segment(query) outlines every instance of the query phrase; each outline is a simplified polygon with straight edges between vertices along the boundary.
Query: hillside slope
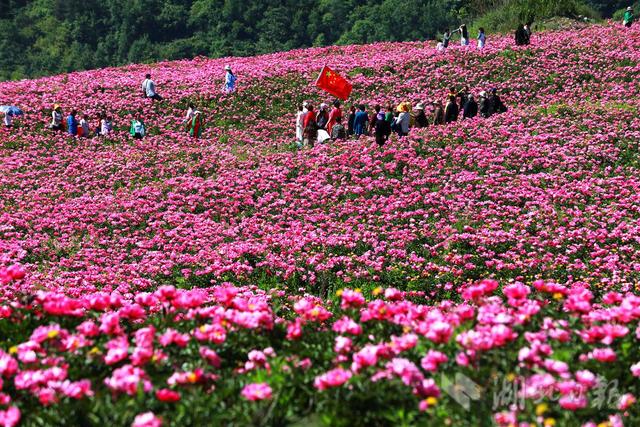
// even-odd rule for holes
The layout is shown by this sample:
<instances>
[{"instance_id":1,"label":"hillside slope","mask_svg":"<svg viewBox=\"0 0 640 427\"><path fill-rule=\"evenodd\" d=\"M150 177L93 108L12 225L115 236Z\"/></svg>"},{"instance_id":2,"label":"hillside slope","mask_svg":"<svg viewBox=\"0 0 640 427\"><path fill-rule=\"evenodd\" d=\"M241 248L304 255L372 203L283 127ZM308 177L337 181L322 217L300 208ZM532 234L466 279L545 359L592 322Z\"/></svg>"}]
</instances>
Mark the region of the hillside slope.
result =
<instances>
[{"instance_id":1,"label":"hillside slope","mask_svg":"<svg viewBox=\"0 0 640 427\"><path fill-rule=\"evenodd\" d=\"M640 30L611 25L535 35L531 46L513 49L511 38L492 38L483 52L455 46L442 55L427 43L390 43L302 50L251 58L204 59L123 67L0 84L0 104L17 104L27 112L14 129L0 132L0 265L21 264L27 276L0 270L0 374L6 375L7 391L27 425L94 425L105 419L128 426L136 414L149 410L164 417L166 425L322 423L333 425L479 425L536 422L537 398L546 395L544 415L566 425L627 419L630 425L640 420L637 405L627 411L597 401L599 389L585 372L597 372L607 384L615 379L619 393L637 392L637 333L640 304L637 286L640 270L640 177L638 173ZM352 100L370 105L443 99L452 87L468 86L473 93L496 87L510 110L504 114L418 130L379 149L370 136L298 151L293 143L296 106L304 100L330 100L312 84L324 63L350 78L354 85ZM53 103L94 116L103 111L114 116L117 131L106 139L74 139L45 129ZM484 389L471 412L462 411L436 373L465 374ZM517 411L491 400L505 387L496 381L515 375L534 389ZM209 124L201 140L190 139L180 123L188 102L195 102L205 113ZM140 96L140 81L150 71L166 101L154 104ZM221 94L223 65L230 63L239 78L239 90L232 95ZM127 126L140 109L150 131L143 141L131 140ZM156 391L168 387L181 392L182 400L173 406L136 390ZM250 389L240 398L240 390L251 383L269 383L272 391ZM272 347L266 354L248 353Z\"/></svg>"}]
</instances>

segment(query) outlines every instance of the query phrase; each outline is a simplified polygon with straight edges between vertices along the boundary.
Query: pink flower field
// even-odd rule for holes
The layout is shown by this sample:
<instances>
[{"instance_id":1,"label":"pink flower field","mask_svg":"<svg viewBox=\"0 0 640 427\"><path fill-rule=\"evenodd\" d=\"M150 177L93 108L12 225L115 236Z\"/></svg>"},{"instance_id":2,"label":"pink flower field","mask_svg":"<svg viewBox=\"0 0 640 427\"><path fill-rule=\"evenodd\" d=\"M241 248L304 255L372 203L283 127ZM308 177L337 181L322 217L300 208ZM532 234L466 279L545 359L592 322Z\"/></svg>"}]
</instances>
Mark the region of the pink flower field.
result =
<instances>
[{"instance_id":1,"label":"pink flower field","mask_svg":"<svg viewBox=\"0 0 640 427\"><path fill-rule=\"evenodd\" d=\"M457 46L438 54L431 43L394 43L301 50L252 58L200 59L82 72L36 80L0 83L0 104L18 105L26 112L13 129L0 129L0 426L291 426L640 426L640 198L639 115L640 29L609 25L535 35L530 46L513 48L512 37L492 37L483 51ZM352 101L367 105L442 100L452 86L475 93L495 87L509 108L508 113L420 129L379 149L372 136L298 150L294 142L296 108L303 100L332 101L312 84L325 63L353 82ZM54 103L96 117L101 111L113 116L115 131L106 138L81 139L46 129ZM204 111L207 126L201 139L191 139L180 122L190 101ZM149 71L165 101L155 104L141 97L140 82ZM230 64L238 77L238 91L229 95L222 92L224 64ZM136 141L128 133L132 117L143 117L148 136Z\"/></svg>"}]
</instances>

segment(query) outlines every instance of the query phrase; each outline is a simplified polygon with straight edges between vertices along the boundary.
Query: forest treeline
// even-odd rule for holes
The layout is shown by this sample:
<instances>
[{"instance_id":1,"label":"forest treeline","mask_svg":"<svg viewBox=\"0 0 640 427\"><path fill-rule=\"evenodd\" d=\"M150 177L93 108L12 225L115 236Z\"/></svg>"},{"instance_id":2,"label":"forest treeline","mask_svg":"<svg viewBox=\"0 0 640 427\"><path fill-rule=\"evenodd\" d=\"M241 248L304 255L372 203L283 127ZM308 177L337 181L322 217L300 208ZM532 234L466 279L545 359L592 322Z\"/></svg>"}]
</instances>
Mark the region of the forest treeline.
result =
<instances>
[{"instance_id":1,"label":"forest treeline","mask_svg":"<svg viewBox=\"0 0 640 427\"><path fill-rule=\"evenodd\" d=\"M0 80L23 78L130 63L186 58L202 55L211 57L251 55L303 47L387 41L398 41L436 38L445 29L486 17L496 31L506 29L518 22L558 15L567 16L598 12L606 16L629 2L613 0L316 0L285 0L277 1L245 0L0 0Z\"/></svg>"}]
</instances>

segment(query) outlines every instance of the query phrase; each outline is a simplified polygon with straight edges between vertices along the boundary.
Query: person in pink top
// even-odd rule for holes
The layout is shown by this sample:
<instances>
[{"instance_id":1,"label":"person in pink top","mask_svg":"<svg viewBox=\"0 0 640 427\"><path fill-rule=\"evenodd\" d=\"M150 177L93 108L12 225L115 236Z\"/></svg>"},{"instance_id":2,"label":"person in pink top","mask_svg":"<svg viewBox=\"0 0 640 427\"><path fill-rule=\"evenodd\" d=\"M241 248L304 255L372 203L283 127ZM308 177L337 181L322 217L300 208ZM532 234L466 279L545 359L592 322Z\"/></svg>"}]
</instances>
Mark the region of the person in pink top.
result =
<instances>
[{"instance_id":1,"label":"person in pink top","mask_svg":"<svg viewBox=\"0 0 640 427\"><path fill-rule=\"evenodd\" d=\"M339 100L335 100L333 103L333 107L329 115L329 119L326 127L329 134L331 134L333 126L336 124L338 118L342 119L342 117L341 104Z\"/></svg>"}]
</instances>

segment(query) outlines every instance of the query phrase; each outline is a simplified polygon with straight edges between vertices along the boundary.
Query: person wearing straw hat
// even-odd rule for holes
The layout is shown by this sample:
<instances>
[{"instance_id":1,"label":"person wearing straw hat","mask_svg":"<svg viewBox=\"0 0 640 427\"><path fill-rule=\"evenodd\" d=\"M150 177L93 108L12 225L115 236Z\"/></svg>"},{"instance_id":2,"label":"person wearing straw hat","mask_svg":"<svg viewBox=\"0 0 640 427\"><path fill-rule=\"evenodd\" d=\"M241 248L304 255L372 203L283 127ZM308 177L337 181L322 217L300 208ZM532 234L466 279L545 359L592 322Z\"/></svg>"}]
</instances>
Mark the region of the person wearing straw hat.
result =
<instances>
[{"instance_id":1,"label":"person wearing straw hat","mask_svg":"<svg viewBox=\"0 0 640 427\"><path fill-rule=\"evenodd\" d=\"M55 104L53 107L52 116L52 120L49 126L50 129L59 131L64 129L63 128L63 115L62 110L59 104Z\"/></svg>"},{"instance_id":2,"label":"person wearing straw hat","mask_svg":"<svg viewBox=\"0 0 640 427\"><path fill-rule=\"evenodd\" d=\"M225 77L225 81L224 90L227 93L231 93L235 91L237 78L236 77L233 72L230 65L226 65L225 68L226 73Z\"/></svg>"},{"instance_id":3,"label":"person wearing straw hat","mask_svg":"<svg viewBox=\"0 0 640 427\"><path fill-rule=\"evenodd\" d=\"M410 119L410 109L411 104L407 102L403 102L397 106L397 110L399 113L398 117L395 120L396 130L399 136L402 137L409 135Z\"/></svg>"},{"instance_id":4,"label":"person wearing straw hat","mask_svg":"<svg viewBox=\"0 0 640 427\"><path fill-rule=\"evenodd\" d=\"M418 128L424 128L428 126L428 120L425 113L424 108L424 104L421 102L416 105L416 106L414 110L415 111L414 118L415 127Z\"/></svg>"},{"instance_id":5,"label":"person wearing straw hat","mask_svg":"<svg viewBox=\"0 0 640 427\"><path fill-rule=\"evenodd\" d=\"M626 10L624 14L623 21L623 25L629 29L632 25L634 18L633 9L630 5Z\"/></svg>"}]
</instances>

